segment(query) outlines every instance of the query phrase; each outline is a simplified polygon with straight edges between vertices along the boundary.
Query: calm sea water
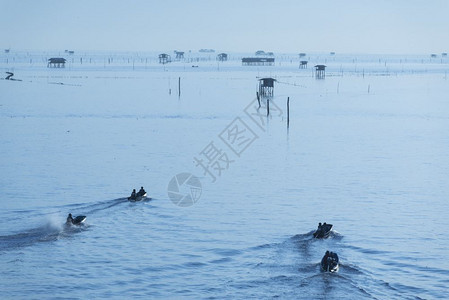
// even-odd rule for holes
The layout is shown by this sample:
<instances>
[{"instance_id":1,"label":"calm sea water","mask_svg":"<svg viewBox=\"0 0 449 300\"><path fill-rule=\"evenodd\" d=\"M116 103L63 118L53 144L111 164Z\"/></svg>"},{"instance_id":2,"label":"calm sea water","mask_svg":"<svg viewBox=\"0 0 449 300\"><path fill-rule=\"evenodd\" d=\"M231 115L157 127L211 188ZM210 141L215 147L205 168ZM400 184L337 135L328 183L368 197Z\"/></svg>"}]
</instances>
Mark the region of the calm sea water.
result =
<instances>
[{"instance_id":1,"label":"calm sea water","mask_svg":"<svg viewBox=\"0 0 449 300\"><path fill-rule=\"evenodd\" d=\"M447 297L449 281L448 239L445 229L449 226L448 175L449 84L446 78L447 62L437 63L418 58L406 63L394 57L388 64L364 55L357 60L347 58L327 58L330 71L325 80L314 80L311 69L301 70L286 57L274 67L242 68L236 60L219 65L215 62L198 62L198 69L185 62L162 67L154 63L137 66L73 65L61 70L41 68L35 58L30 66L25 63L14 68L15 77L24 81L0 81L0 173L1 204L0 217L0 291L4 299L79 298L175 298L390 299L434 299ZM203 188L200 199L191 207L178 207L167 196L168 183L175 174L189 172L199 177ZM259 119L261 127L244 112L254 100L257 76L277 76L270 119ZM220 137L238 116L252 131L254 141L237 156ZM229 164L214 181L193 163L211 143L229 158ZM320 273L319 262L326 250L337 252L341 260L340 272L334 274ZM333 223L335 232L328 240L314 240L311 235L319 222ZM131 204L126 199L131 190L144 185L153 200ZM62 225L68 213L87 216L84 226L68 228ZM286 97L290 97L290 129L286 128ZM14 67L10 61L2 66L5 71ZM181 81L181 94L178 98L178 77Z\"/></svg>"}]
</instances>

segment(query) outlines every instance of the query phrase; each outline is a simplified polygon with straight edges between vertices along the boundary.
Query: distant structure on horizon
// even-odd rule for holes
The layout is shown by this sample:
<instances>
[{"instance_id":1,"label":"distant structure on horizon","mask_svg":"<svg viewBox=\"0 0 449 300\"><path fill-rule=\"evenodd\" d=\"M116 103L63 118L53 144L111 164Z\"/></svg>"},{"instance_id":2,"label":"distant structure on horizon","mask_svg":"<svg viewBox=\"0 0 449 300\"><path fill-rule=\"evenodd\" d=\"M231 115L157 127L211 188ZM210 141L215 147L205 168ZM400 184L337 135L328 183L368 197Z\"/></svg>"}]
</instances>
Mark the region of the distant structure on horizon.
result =
<instances>
[{"instance_id":1,"label":"distant structure on horizon","mask_svg":"<svg viewBox=\"0 0 449 300\"><path fill-rule=\"evenodd\" d=\"M204 53L215 53L215 50L213 49L200 49L199 52Z\"/></svg>"},{"instance_id":2,"label":"distant structure on horizon","mask_svg":"<svg viewBox=\"0 0 449 300\"><path fill-rule=\"evenodd\" d=\"M442 52L442 57L447 57L447 53L445 51L443 54Z\"/></svg>"},{"instance_id":3,"label":"distant structure on horizon","mask_svg":"<svg viewBox=\"0 0 449 300\"><path fill-rule=\"evenodd\" d=\"M274 56L274 53L272 52L266 52L262 50L259 50L255 52L255 56Z\"/></svg>"},{"instance_id":4,"label":"distant structure on horizon","mask_svg":"<svg viewBox=\"0 0 449 300\"><path fill-rule=\"evenodd\" d=\"M332 56L335 55L335 52L330 52L331 57Z\"/></svg>"},{"instance_id":5,"label":"distant structure on horizon","mask_svg":"<svg viewBox=\"0 0 449 300\"><path fill-rule=\"evenodd\" d=\"M5 53L9 53L10 51L10 49L5 49L4 51Z\"/></svg>"},{"instance_id":6,"label":"distant structure on horizon","mask_svg":"<svg viewBox=\"0 0 449 300\"><path fill-rule=\"evenodd\" d=\"M315 77L318 79L324 79L325 77L325 70L326 66L324 65L315 65Z\"/></svg>"},{"instance_id":7,"label":"distant structure on horizon","mask_svg":"<svg viewBox=\"0 0 449 300\"><path fill-rule=\"evenodd\" d=\"M307 67L308 61L300 61L300 63L299 68L302 69L307 69Z\"/></svg>"},{"instance_id":8,"label":"distant structure on horizon","mask_svg":"<svg viewBox=\"0 0 449 300\"><path fill-rule=\"evenodd\" d=\"M221 53L217 55L217 60L220 61L227 61L228 59L228 54L224 53Z\"/></svg>"},{"instance_id":9,"label":"distant structure on horizon","mask_svg":"<svg viewBox=\"0 0 449 300\"><path fill-rule=\"evenodd\" d=\"M242 65L247 66L272 66L274 65L275 59L273 58L264 58L252 57L248 57L246 58L242 58Z\"/></svg>"},{"instance_id":10,"label":"distant structure on horizon","mask_svg":"<svg viewBox=\"0 0 449 300\"><path fill-rule=\"evenodd\" d=\"M160 53L158 57L159 59L159 63L162 64L166 64L171 62L171 58L170 55L163 53L161 55Z\"/></svg>"},{"instance_id":11,"label":"distant structure on horizon","mask_svg":"<svg viewBox=\"0 0 449 300\"><path fill-rule=\"evenodd\" d=\"M179 60L184 59L184 52L180 51L176 51L176 50L174 51L176 55L176 59Z\"/></svg>"},{"instance_id":12,"label":"distant structure on horizon","mask_svg":"<svg viewBox=\"0 0 449 300\"><path fill-rule=\"evenodd\" d=\"M302 58L300 57L305 57L306 55L306 53L299 53L299 57Z\"/></svg>"},{"instance_id":13,"label":"distant structure on horizon","mask_svg":"<svg viewBox=\"0 0 449 300\"><path fill-rule=\"evenodd\" d=\"M264 96L273 96L274 92L274 82L277 80L273 78L262 78L260 79L259 80L259 95Z\"/></svg>"},{"instance_id":14,"label":"distant structure on horizon","mask_svg":"<svg viewBox=\"0 0 449 300\"><path fill-rule=\"evenodd\" d=\"M9 74L3 79L8 80L15 80L11 78L14 76L14 73L10 72L6 72L6 74Z\"/></svg>"},{"instance_id":15,"label":"distant structure on horizon","mask_svg":"<svg viewBox=\"0 0 449 300\"><path fill-rule=\"evenodd\" d=\"M435 54L431 54L431 58L436 58L438 56Z\"/></svg>"},{"instance_id":16,"label":"distant structure on horizon","mask_svg":"<svg viewBox=\"0 0 449 300\"><path fill-rule=\"evenodd\" d=\"M47 60L49 61L48 62L47 67L52 68L65 68L66 59L64 58L51 58Z\"/></svg>"}]
</instances>

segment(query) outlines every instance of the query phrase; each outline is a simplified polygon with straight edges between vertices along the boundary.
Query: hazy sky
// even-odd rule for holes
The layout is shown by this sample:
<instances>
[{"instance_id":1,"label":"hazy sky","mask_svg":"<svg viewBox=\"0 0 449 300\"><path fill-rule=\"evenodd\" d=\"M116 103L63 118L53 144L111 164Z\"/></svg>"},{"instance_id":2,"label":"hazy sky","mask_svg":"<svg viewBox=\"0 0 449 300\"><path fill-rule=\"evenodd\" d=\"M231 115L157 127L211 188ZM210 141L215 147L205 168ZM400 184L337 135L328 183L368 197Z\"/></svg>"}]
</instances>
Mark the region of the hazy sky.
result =
<instances>
[{"instance_id":1,"label":"hazy sky","mask_svg":"<svg viewBox=\"0 0 449 300\"><path fill-rule=\"evenodd\" d=\"M434 53L449 52L449 0L353 0L270 0L239 0L217 1L212 0L108 1L83 0L79 1L42 1L32 0L24 1L0 0L0 47L17 49L123 50L143 51L194 50L209 48L225 51L245 51L252 52L259 49L276 52L287 52L330 51L352 53Z\"/></svg>"}]
</instances>

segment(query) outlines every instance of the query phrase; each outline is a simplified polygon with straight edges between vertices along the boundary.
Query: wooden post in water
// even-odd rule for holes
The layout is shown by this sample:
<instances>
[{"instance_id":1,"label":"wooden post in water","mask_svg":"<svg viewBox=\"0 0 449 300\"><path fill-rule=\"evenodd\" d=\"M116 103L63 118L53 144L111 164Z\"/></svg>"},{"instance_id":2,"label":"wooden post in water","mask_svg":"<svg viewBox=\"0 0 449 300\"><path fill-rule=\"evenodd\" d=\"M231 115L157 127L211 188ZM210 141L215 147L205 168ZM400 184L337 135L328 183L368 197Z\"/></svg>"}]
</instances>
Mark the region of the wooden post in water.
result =
<instances>
[{"instance_id":1,"label":"wooden post in water","mask_svg":"<svg viewBox=\"0 0 449 300\"><path fill-rule=\"evenodd\" d=\"M181 79L179 76L178 81L178 95L180 98L181 92Z\"/></svg>"},{"instance_id":2,"label":"wooden post in water","mask_svg":"<svg viewBox=\"0 0 449 300\"><path fill-rule=\"evenodd\" d=\"M289 98L288 96L287 103L287 128L289 128Z\"/></svg>"},{"instance_id":3,"label":"wooden post in water","mask_svg":"<svg viewBox=\"0 0 449 300\"><path fill-rule=\"evenodd\" d=\"M258 92L256 92L256 95L259 106L260 109L261 106L260 101L260 97Z\"/></svg>"},{"instance_id":4,"label":"wooden post in water","mask_svg":"<svg viewBox=\"0 0 449 300\"><path fill-rule=\"evenodd\" d=\"M171 94L171 89L170 80L170 76L168 79L168 84L169 90L168 88L169 94L170 96Z\"/></svg>"},{"instance_id":5,"label":"wooden post in water","mask_svg":"<svg viewBox=\"0 0 449 300\"><path fill-rule=\"evenodd\" d=\"M269 115L269 101L271 100L267 99L267 118Z\"/></svg>"}]
</instances>

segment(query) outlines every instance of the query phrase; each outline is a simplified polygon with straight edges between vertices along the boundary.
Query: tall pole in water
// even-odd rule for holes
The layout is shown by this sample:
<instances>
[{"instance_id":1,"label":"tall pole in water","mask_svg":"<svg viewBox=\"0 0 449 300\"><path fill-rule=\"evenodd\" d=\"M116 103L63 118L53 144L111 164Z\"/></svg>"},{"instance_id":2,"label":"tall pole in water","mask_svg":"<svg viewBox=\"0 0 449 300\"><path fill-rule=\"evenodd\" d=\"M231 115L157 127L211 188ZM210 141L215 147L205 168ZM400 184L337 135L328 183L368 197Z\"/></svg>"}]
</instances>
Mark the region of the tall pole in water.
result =
<instances>
[{"instance_id":1,"label":"tall pole in water","mask_svg":"<svg viewBox=\"0 0 449 300\"><path fill-rule=\"evenodd\" d=\"M267 99L267 118L269 115L269 101L271 100Z\"/></svg>"},{"instance_id":2,"label":"tall pole in water","mask_svg":"<svg viewBox=\"0 0 449 300\"><path fill-rule=\"evenodd\" d=\"M181 79L179 76L178 81L178 95L180 98L181 92Z\"/></svg>"},{"instance_id":3,"label":"tall pole in water","mask_svg":"<svg viewBox=\"0 0 449 300\"><path fill-rule=\"evenodd\" d=\"M288 96L287 103L287 128L289 128L289 98Z\"/></svg>"}]
</instances>

